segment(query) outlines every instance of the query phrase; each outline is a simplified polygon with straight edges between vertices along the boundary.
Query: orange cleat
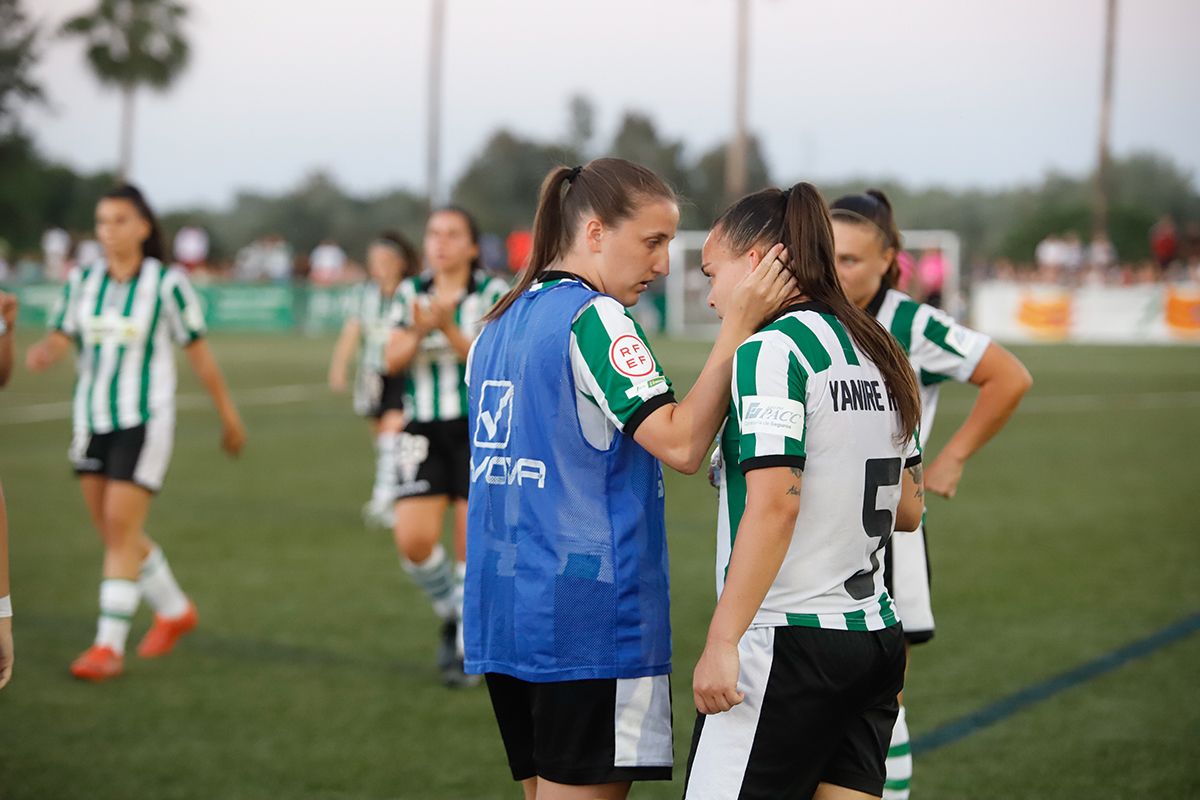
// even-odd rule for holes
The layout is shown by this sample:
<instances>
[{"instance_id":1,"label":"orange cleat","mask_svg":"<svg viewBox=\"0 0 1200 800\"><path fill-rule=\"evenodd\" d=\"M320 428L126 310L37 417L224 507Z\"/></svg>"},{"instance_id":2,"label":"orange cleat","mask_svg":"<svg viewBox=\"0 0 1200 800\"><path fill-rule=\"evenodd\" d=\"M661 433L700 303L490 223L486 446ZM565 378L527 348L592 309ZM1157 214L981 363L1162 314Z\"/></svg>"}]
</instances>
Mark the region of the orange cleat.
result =
<instances>
[{"instance_id":1,"label":"orange cleat","mask_svg":"<svg viewBox=\"0 0 1200 800\"><path fill-rule=\"evenodd\" d=\"M96 682L100 682L116 677L123 672L123 657L107 646L93 645L76 659L70 667L71 674L78 679Z\"/></svg>"},{"instance_id":2,"label":"orange cleat","mask_svg":"<svg viewBox=\"0 0 1200 800\"><path fill-rule=\"evenodd\" d=\"M137 653L140 657L147 658L160 657L169 654L180 638L195 628L198 623L198 614L195 605L189 601L188 610L182 615L175 618L165 618L156 614L154 623L138 646Z\"/></svg>"}]
</instances>

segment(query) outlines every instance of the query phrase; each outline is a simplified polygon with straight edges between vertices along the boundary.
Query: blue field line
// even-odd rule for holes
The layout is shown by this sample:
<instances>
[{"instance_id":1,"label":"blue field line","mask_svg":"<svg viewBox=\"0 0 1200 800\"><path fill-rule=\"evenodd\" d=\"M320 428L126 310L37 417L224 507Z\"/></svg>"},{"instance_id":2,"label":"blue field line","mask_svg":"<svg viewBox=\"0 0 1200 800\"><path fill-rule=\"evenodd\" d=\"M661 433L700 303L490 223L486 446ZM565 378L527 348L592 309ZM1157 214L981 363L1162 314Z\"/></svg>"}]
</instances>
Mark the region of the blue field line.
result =
<instances>
[{"instance_id":1,"label":"blue field line","mask_svg":"<svg viewBox=\"0 0 1200 800\"><path fill-rule=\"evenodd\" d=\"M1067 672L1030 686L966 716L942 725L912 740L913 754L927 753L957 742L980 730L996 723L1061 692L1092 680L1200 631L1200 613L1195 613L1147 637L1110 652Z\"/></svg>"}]
</instances>

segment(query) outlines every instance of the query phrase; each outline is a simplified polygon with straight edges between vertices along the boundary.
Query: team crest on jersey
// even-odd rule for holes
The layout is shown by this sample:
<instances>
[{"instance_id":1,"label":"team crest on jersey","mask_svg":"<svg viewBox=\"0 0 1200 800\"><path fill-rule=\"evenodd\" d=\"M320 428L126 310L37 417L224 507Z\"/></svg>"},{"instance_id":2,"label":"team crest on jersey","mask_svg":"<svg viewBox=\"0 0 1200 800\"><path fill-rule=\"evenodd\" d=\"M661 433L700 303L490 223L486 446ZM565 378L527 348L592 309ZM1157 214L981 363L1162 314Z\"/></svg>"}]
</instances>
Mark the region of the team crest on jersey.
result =
<instances>
[{"instance_id":1,"label":"team crest on jersey","mask_svg":"<svg viewBox=\"0 0 1200 800\"><path fill-rule=\"evenodd\" d=\"M610 348L610 363L621 374L630 378L640 378L648 376L655 370L655 362L648 348L639 337L629 334L624 334L615 339Z\"/></svg>"},{"instance_id":2,"label":"team crest on jersey","mask_svg":"<svg viewBox=\"0 0 1200 800\"><path fill-rule=\"evenodd\" d=\"M511 430L514 387L510 381L502 380L486 380L482 385L474 435L474 446L483 449L501 449L508 446Z\"/></svg>"}]
</instances>

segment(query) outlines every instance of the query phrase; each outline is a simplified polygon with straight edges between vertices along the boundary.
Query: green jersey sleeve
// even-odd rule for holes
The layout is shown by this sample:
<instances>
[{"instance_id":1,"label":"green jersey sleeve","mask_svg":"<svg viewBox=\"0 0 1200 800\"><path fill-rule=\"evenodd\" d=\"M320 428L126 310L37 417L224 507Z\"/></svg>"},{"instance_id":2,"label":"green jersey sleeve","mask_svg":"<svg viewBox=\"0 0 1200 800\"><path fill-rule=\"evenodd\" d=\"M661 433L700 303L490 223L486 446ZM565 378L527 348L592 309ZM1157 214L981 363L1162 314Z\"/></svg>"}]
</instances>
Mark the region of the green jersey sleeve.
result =
<instances>
[{"instance_id":1,"label":"green jersey sleeve","mask_svg":"<svg viewBox=\"0 0 1200 800\"><path fill-rule=\"evenodd\" d=\"M809 375L786 343L786 334L772 330L756 334L739 347L734 358L731 392L731 416L735 417L739 436L738 461L743 473L758 468L782 466L803 468L805 464L806 408Z\"/></svg>"},{"instance_id":2,"label":"green jersey sleeve","mask_svg":"<svg viewBox=\"0 0 1200 800\"><path fill-rule=\"evenodd\" d=\"M647 416L659 407L675 401L671 383L656 360L641 328L624 307L611 297L597 297L577 317L571 327L571 358L578 391L596 405L617 429L630 436Z\"/></svg>"},{"instance_id":3,"label":"green jersey sleeve","mask_svg":"<svg viewBox=\"0 0 1200 800\"><path fill-rule=\"evenodd\" d=\"M166 271L161 285L162 301L162 308L174 341L180 345L187 345L205 336L206 328L203 308L195 291L183 270L177 267L172 267Z\"/></svg>"}]
</instances>

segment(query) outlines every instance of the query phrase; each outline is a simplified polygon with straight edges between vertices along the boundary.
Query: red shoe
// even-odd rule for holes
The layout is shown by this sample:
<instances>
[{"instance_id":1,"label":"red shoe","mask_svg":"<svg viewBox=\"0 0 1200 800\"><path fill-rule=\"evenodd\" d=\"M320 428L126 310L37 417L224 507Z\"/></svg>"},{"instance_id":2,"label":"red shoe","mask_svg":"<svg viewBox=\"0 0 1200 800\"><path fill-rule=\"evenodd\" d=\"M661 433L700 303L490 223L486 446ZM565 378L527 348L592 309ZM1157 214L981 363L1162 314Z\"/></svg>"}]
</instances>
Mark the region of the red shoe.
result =
<instances>
[{"instance_id":1,"label":"red shoe","mask_svg":"<svg viewBox=\"0 0 1200 800\"><path fill-rule=\"evenodd\" d=\"M138 657L153 658L168 655L181 637L195 628L198 623L198 612L193 602L189 601L187 612L175 618L165 618L156 614L153 625L139 644L137 650Z\"/></svg>"},{"instance_id":2,"label":"red shoe","mask_svg":"<svg viewBox=\"0 0 1200 800\"><path fill-rule=\"evenodd\" d=\"M107 646L93 645L76 659L70 667L71 674L78 679L96 682L100 682L116 677L123 672L123 657Z\"/></svg>"}]
</instances>

